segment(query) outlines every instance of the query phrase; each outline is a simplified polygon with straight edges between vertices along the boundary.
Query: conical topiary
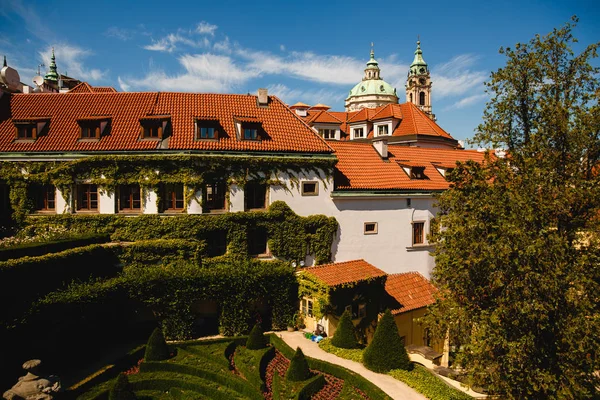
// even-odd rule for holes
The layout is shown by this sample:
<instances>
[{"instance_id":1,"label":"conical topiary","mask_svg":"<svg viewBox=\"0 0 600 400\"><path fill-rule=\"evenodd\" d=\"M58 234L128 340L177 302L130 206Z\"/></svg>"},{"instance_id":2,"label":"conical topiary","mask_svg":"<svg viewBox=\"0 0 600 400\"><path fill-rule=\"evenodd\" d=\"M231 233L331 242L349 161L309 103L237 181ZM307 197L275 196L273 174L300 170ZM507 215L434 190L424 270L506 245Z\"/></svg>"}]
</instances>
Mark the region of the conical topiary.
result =
<instances>
[{"instance_id":1,"label":"conical topiary","mask_svg":"<svg viewBox=\"0 0 600 400\"><path fill-rule=\"evenodd\" d=\"M158 328L156 328L151 335L147 343L144 357L145 361L160 361L165 360L170 358L170 352L163 335L162 331Z\"/></svg>"},{"instance_id":2,"label":"conical topiary","mask_svg":"<svg viewBox=\"0 0 600 400\"><path fill-rule=\"evenodd\" d=\"M331 344L336 347L350 349L358 348L358 342L356 338L354 325L353 325L350 312L347 309L342 315L340 319L337 327L333 336L331 340Z\"/></svg>"},{"instance_id":3,"label":"conical topiary","mask_svg":"<svg viewBox=\"0 0 600 400\"><path fill-rule=\"evenodd\" d=\"M257 323L252 329L246 342L246 348L252 350L264 349L267 345L266 337L264 336L263 332L259 323Z\"/></svg>"},{"instance_id":4,"label":"conical topiary","mask_svg":"<svg viewBox=\"0 0 600 400\"><path fill-rule=\"evenodd\" d=\"M388 308L379 322L372 341L365 350L363 354L363 363L365 367L373 371L383 373L390 371L392 369L398 369L411 370L412 366L405 348L399 335L398 330L391 313Z\"/></svg>"},{"instance_id":5,"label":"conical topiary","mask_svg":"<svg viewBox=\"0 0 600 400\"><path fill-rule=\"evenodd\" d=\"M290 381L302 381L308 379L310 376L310 372L309 367L302 350L298 347L290 363L288 370L286 374L286 379Z\"/></svg>"},{"instance_id":6,"label":"conical topiary","mask_svg":"<svg viewBox=\"0 0 600 400\"><path fill-rule=\"evenodd\" d=\"M132 400L136 399L136 396L132 389L127 376L120 372L114 384L109 393L109 400Z\"/></svg>"}]
</instances>

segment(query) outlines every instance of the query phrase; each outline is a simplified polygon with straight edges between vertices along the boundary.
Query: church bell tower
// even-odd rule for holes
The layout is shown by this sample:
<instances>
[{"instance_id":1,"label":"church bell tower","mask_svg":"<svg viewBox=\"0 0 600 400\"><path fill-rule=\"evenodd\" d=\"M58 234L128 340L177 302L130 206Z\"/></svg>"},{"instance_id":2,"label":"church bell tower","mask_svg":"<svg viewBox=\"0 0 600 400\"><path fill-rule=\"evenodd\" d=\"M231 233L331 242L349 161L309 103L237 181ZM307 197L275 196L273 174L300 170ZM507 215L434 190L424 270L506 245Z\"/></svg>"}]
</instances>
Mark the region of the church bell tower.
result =
<instances>
[{"instance_id":1,"label":"church bell tower","mask_svg":"<svg viewBox=\"0 0 600 400\"><path fill-rule=\"evenodd\" d=\"M431 90L432 84L428 67L422 56L422 51L420 47L420 41L417 41L417 48L415 52L415 56L408 73L406 88L406 101L414 104L427 114L432 120L435 120L435 116L432 112L431 99Z\"/></svg>"}]
</instances>

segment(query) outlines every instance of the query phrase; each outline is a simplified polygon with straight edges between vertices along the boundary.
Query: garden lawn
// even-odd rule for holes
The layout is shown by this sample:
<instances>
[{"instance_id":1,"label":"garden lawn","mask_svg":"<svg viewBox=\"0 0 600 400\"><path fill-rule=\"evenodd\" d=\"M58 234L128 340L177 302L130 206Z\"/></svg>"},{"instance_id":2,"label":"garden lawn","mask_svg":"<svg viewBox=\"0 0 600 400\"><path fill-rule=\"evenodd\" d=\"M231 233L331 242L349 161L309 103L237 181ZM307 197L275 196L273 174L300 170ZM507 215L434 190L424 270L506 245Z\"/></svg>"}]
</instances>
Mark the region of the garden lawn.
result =
<instances>
[{"instance_id":1,"label":"garden lawn","mask_svg":"<svg viewBox=\"0 0 600 400\"><path fill-rule=\"evenodd\" d=\"M418 364L414 364L413 371L408 371L397 369L390 371L388 374L396 379L401 381L423 395L432 400L466 400L474 398L465 393L450 386L436 376L426 368ZM339 357L362 363L362 354L365 349L345 349L336 347L332 345L329 339L325 339L319 343L319 347L323 350Z\"/></svg>"}]
</instances>

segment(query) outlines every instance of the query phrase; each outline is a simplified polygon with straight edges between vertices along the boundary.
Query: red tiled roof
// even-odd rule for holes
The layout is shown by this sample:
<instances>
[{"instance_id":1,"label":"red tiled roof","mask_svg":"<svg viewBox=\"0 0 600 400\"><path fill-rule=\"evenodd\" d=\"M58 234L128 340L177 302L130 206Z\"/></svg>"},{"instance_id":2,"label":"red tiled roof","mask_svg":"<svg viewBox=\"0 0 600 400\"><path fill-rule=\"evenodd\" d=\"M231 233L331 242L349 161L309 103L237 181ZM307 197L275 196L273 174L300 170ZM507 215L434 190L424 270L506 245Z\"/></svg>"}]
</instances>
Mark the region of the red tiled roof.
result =
<instances>
[{"instance_id":1,"label":"red tiled roof","mask_svg":"<svg viewBox=\"0 0 600 400\"><path fill-rule=\"evenodd\" d=\"M290 109L303 108L309 108L310 106L310 105L300 102L298 102L291 106L289 106Z\"/></svg>"},{"instance_id":2,"label":"red tiled roof","mask_svg":"<svg viewBox=\"0 0 600 400\"><path fill-rule=\"evenodd\" d=\"M337 124L339 125L343 122L337 118L337 117L327 111L319 111L311 121L311 123L322 123Z\"/></svg>"},{"instance_id":3,"label":"red tiled roof","mask_svg":"<svg viewBox=\"0 0 600 400\"><path fill-rule=\"evenodd\" d=\"M145 93L112 92L108 93L72 93L67 96L47 93L6 95L0 98L0 152L35 152L156 150L156 142L140 140L140 120L150 115L170 115L172 131L168 144L168 150L245 151L307 153L331 153L332 149L317 134L278 99L270 95L268 107L258 107L256 96L248 95L179 93ZM41 115L51 117L46 132L31 143L15 141L15 129L13 120L22 120ZM111 119L110 133L97 141L80 141L80 127L76 121L93 116L105 116ZM250 141L237 139L234 120L236 116L252 116L261 122L266 137L261 140ZM217 120L224 131L218 140L203 141L194 139L194 120L208 116Z\"/></svg>"},{"instance_id":4,"label":"red tiled roof","mask_svg":"<svg viewBox=\"0 0 600 400\"><path fill-rule=\"evenodd\" d=\"M385 272L379 269L362 259L343 262L341 262L305 268L302 272L311 274L330 287L338 286L354 282L363 281L386 276Z\"/></svg>"},{"instance_id":5,"label":"red tiled roof","mask_svg":"<svg viewBox=\"0 0 600 400\"><path fill-rule=\"evenodd\" d=\"M404 103L402 104L390 104L371 109L369 108L364 108L358 111L344 112L327 111L328 114L341 121L340 129L343 133L342 136L347 136L350 132L349 124L353 124L378 121L379 120L391 118L398 120L399 123L395 123L390 136L395 137L413 135L435 136L450 139L454 138L432 120L413 103ZM305 121L311 125L320 115L318 111L310 109ZM368 138L373 138L373 128L366 132Z\"/></svg>"},{"instance_id":6,"label":"red tiled roof","mask_svg":"<svg viewBox=\"0 0 600 400\"><path fill-rule=\"evenodd\" d=\"M438 290L425 278L418 272L403 273L388 275L385 284L385 289L388 294L395 299L396 303L391 311L395 315L409 311L425 307L435 302L434 295Z\"/></svg>"},{"instance_id":7,"label":"red tiled roof","mask_svg":"<svg viewBox=\"0 0 600 400\"><path fill-rule=\"evenodd\" d=\"M335 150L335 154L339 160L336 166L337 173L336 182L336 189L350 190L444 190L448 188L449 184L432 163L439 162L446 166L455 165L457 161L473 160L479 162L484 162L485 153L471 150L437 149L392 145L388 145L388 160L383 160L375 148L369 143L344 142L329 141L330 146ZM424 174L428 179L411 179L405 172L399 163L410 166L425 166Z\"/></svg>"},{"instance_id":8,"label":"red tiled roof","mask_svg":"<svg viewBox=\"0 0 600 400\"><path fill-rule=\"evenodd\" d=\"M114 93L118 91L115 88L111 87L107 87L94 86L92 89L94 93Z\"/></svg>"}]
</instances>

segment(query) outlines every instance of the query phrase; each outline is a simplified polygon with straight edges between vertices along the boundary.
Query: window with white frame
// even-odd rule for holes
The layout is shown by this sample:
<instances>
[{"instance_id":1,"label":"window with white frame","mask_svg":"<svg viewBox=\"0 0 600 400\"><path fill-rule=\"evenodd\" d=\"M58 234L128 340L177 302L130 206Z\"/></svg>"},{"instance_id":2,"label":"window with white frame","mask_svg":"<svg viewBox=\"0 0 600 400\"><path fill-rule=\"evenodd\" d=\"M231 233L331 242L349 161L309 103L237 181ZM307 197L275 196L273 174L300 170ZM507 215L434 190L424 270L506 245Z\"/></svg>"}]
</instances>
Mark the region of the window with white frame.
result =
<instances>
[{"instance_id":1,"label":"window with white frame","mask_svg":"<svg viewBox=\"0 0 600 400\"><path fill-rule=\"evenodd\" d=\"M364 136L364 129L362 128L354 128L353 131L354 138L363 138Z\"/></svg>"},{"instance_id":2,"label":"window with white frame","mask_svg":"<svg viewBox=\"0 0 600 400\"><path fill-rule=\"evenodd\" d=\"M313 317L313 301L309 299L303 298L301 304L301 310L304 315L309 317Z\"/></svg>"},{"instance_id":3,"label":"window with white frame","mask_svg":"<svg viewBox=\"0 0 600 400\"><path fill-rule=\"evenodd\" d=\"M319 129L318 131L320 136L324 138L322 139L335 139L336 129Z\"/></svg>"},{"instance_id":4,"label":"window with white frame","mask_svg":"<svg viewBox=\"0 0 600 400\"><path fill-rule=\"evenodd\" d=\"M386 124L382 125L378 125L377 130L378 136L382 136L389 135L389 126Z\"/></svg>"},{"instance_id":5,"label":"window with white frame","mask_svg":"<svg viewBox=\"0 0 600 400\"><path fill-rule=\"evenodd\" d=\"M314 181L309 181L311 182L302 182L301 192L302 196L317 196L318 194L318 182Z\"/></svg>"},{"instance_id":6,"label":"window with white frame","mask_svg":"<svg viewBox=\"0 0 600 400\"><path fill-rule=\"evenodd\" d=\"M378 226L377 222L365 222L364 225L364 233L365 235L372 234L377 234L378 230Z\"/></svg>"}]
</instances>

